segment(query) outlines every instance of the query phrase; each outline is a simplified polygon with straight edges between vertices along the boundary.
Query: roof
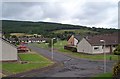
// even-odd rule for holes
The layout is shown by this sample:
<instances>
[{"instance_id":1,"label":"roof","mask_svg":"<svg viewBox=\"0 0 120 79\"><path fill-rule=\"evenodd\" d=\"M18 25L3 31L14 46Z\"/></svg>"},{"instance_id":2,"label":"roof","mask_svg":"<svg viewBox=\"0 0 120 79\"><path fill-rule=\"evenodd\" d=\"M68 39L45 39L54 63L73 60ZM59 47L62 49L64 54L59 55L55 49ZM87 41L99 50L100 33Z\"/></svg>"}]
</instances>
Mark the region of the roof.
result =
<instances>
[{"instance_id":1,"label":"roof","mask_svg":"<svg viewBox=\"0 0 120 79\"><path fill-rule=\"evenodd\" d=\"M7 40L3 38L0 38L1 40L10 45L13 47L17 48L17 46L11 43Z\"/></svg>"},{"instance_id":2,"label":"roof","mask_svg":"<svg viewBox=\"0 0 120 79\"><path fill-rule=\"evenodd\" d=\"M48 38L33 38L35 37L32 38L22 37L17 39L20 41L26 41L30 40L33 41L37 41L48 40ZM10 41L15 41L15 38L9 38Z\"/></svg>"},{"instance_id":3,"label":"roof","mask_svg":"<svg viewBox=\"0 0 120 79\"><path fill-rule=\"evenodd\" d=\"M74 39L75 38L80 41L82 37L79 35L74 35Z\"/></svg>"},{"instance_id":4,"label":"roof","mask_svg":"<svg viewBox=\"0 0 120 79\"><path fill-rule=\"evenodd\" d=\"M118 44L118 34L114 34L116 33L112 34L108 34L100 35L91 36L87 36L85 39L92 45L100 45L104 44L100 42L100 40L104 40L105 41L105 45L115 45L120 44L119 42Z\"/></svg>"},{"instance_id":5,"label":"roof","mask_svg":"<svg viewBox=\"0 0 120 79\"><path fill-rule=\"evenodd\" d=\"M67 41L72 37L76 38L79 42L80 41L82 37L80 36L82 35L77 35L79 34L76 35L72 35L68 37Z\"/></svg>"}]
</instances>

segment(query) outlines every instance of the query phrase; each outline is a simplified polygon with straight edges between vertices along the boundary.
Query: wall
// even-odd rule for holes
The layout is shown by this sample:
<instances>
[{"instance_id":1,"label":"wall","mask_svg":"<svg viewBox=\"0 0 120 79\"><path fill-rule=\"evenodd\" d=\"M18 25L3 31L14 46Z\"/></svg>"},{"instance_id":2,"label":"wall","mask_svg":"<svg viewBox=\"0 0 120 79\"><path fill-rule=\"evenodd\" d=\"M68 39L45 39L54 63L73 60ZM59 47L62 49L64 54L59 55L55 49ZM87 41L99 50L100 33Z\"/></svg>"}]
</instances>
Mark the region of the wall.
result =
<instances>
[{"instance_id":1,"label":"wall","mask_svg":"<svg viewBox=\"0 0 120 79\"><path fill-rule=\"evenodd\" d=\"M103 53L103 49L102 48L104 47L100 46L92 46L93 55L94 54L98 54ZM94 48L98 48L99 49L94 49Z\"/></svg>"},{"instance_id":2,"label":"wall","mask_svg":"<svg viewBox=\"0 0 120 79\"><path fill-rule=\"evenodd\" d=\"M75 37L74 39L74 45L75 47L78 43L78 41Z\"/></svg>"},{"instance_id":3,"label":"wall","mask_svg":"<svg viewBox=\"0 0 120 79\"><path fill-rule=\"evenodd\" d=\"M87 42L85 38L84 38L78 43L77 48L77 52L80 52L92 54L92 47L88 42L88 40Z\"/></svg>"},{"instance_id":4,"label":"wall","mask_svg":"<svg viewBox=\"0 0 120 79\"><path fill-rule=\"evenodd\" d=\"M0 60L1 61L10 61L17 60L18 59L17 52L17 48L16 48L13 46L12 46L8 43L3 40L2 41L2 60ZM1 39L0 38L0 40L1 40Z\"/></svg>"}]
</instances>

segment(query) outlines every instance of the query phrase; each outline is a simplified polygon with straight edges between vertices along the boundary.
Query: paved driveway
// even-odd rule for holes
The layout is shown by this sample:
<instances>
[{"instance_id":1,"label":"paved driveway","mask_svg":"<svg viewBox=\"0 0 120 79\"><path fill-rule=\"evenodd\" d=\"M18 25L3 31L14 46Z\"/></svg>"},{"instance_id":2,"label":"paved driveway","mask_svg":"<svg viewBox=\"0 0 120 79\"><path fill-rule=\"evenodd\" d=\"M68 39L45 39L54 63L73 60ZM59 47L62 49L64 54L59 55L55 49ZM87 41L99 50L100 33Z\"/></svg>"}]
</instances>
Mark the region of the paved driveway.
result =
<instances>
[{"instance_id":1,"label":"paved driveway","mask_svg":"<svg viewBox=\"0 0 120 79\"><path fill-rule=\"evenodd\" d=\"M95 76L97 74L103 73L103 62L101 61L92 61L85 59L80 59L71 57L57 52L54 52L54 61L58 61L56 62L61 63L60 65L53 68L44 72L40 72L40 71L29 74L26 74L23 76L27 77L25 76L30 77L88 77ZM45 49L40 48L36 46L27 45L29 48L39 53L40 54L49 58L51 58L51 54L52 55L50 51ZM112 72L112 67L114 63L113 61L109 61L108 63L107 61L107 72Z\"/></svg>"}]
</instances>

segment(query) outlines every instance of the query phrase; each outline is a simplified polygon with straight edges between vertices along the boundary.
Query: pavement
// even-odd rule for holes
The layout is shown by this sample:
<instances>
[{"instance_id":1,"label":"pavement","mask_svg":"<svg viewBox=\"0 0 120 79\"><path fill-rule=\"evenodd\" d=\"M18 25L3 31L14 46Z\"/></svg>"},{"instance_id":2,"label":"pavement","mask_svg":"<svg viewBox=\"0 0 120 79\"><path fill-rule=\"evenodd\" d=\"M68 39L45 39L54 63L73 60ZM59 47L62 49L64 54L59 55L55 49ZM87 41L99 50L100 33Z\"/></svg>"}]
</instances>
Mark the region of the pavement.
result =
<instances>
[{"instance_id":1,"label":"pavement","mask_svg":"<svg viewBox=\"0 0 120 79\"><path fill-rule=\"evenodd\" d=\"M58 63L58 65L46 70L43 72L44 71L39 71L39 70L34 72L28 73L22 75L22 74L19 76L24 77L92 77L98 74L99 74L103 73L104 65L103 66L103 61L92 61L87 59L75 58L72 57L58 52L54 51L53 57L53 61L54 61ZM52 54L51 51L35 46L29 45L28 43L27 47L28 47L32 50L33 50L42 55L50 59L51 59ZM112 68L114 63L116 62L113 61L107 61L107 72L112 72Z\"/></svg>"}]
</instances>

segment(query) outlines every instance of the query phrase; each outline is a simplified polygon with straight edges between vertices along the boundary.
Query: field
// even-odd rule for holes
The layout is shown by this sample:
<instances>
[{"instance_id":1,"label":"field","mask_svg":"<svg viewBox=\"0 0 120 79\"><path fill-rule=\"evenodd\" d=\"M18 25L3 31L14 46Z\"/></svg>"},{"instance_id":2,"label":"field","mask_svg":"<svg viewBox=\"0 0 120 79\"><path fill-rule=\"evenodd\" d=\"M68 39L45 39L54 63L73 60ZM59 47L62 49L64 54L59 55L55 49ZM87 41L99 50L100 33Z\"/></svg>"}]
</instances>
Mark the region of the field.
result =
<instances>
[{"instance_id":1,"label":"field","mask_svg":"<svg viewBox=\"0 0 120 79\"><path fill-rule=\"evenodd\" d=\"M77 34L82 34L80 35L84 34L89 33L87 32L94 33L99 33L97 32L86 29L82 30L84 29L70 29L72 30L68 29L70 30L57 30L52 32L55 33L60 33L69 32L73 32Z\"/></svg>"},{"instance_id":2,"label":"field","mask_svg":"<svg viewBox=\"0 0 120 79\"><path fill-rule=\"evenodd\" d=\"M91 55L79 53L75 52L70 52L72 51L66 50L64 49L64 45L68 44L67 43L67 41L58 41L58 42L54 44L54 49L55 49L60 52L71 56L79 58L83 58L93 60L103 60L104 58L103 54L97 55ZM106 59L109 60L110 60L111 57L111 60L118 60L118 57L116 55L112 55L108 54L110 55L106 55ZM39 46L40 47L48 49L49 48L47 44L43 43L39 44L33 44Z\"/></svg>"},{"instance_id":3,"label":"field","mask_svg":"<svg viewBox=\"0 0 120 79\"><path fill-rule=\"evenodd\" d=\"M38 54L34 53L30 53L28 54L19 54L19 56L22 61L26 61L27 63L22 64L19 62L6 62L2 63L2 66L3 72L7 73L7 75L19 73L32 70L33 69L39 69L45 67L46 67L53 64L53 62L42 56Z\"/></svg>"},{"instance_id":4,"label":"field","mask_svg":"<svg viewBox=\"0 0 120 79\"><path fill-rule=\"evenodd\" d=\"M22 33L11 33L10 35L14 36L12 35L14 35L18 37L21 36L34 36L32 34L28 34Z\"/></svg>"}]
</instances>

